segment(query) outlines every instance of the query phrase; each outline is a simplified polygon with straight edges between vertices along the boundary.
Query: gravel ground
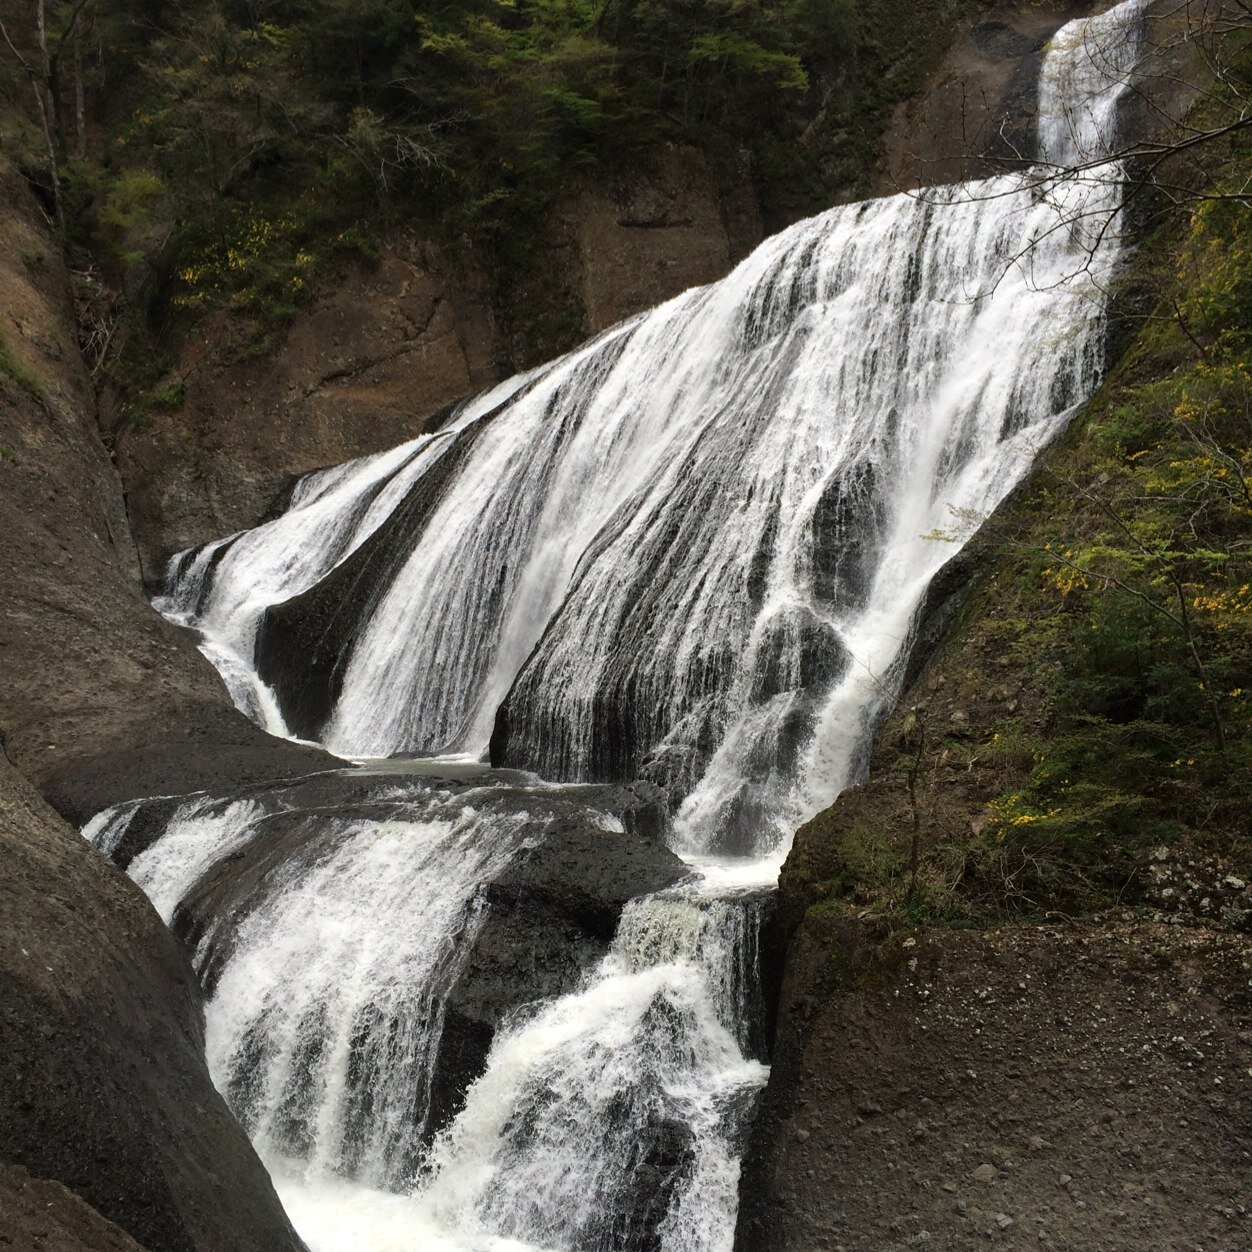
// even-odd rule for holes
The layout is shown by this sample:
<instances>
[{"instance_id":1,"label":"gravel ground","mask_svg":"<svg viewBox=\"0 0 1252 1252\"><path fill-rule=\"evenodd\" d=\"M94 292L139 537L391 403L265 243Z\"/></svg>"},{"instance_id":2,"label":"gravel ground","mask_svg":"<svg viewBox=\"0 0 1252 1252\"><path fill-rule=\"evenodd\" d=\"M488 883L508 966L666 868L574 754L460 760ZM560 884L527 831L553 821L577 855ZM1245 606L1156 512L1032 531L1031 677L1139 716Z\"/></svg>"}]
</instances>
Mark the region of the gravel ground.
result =
<instances>
[{"instance_id":1,"label":"gravel ground","mask_svg":"<svg viewBox=\"0 0 1252 1252\"><path fill-rule=\"evenodd\" d=\"M1248 1252L1252 1247L1252 944L1249 936L1142 921L895 936L876 948L865 924L807 921L793 943L779 1020L776 1062L746 1163L739 1249L743 1252L984 1248L1140 1252Z\"/></svg>"}]
</instances>

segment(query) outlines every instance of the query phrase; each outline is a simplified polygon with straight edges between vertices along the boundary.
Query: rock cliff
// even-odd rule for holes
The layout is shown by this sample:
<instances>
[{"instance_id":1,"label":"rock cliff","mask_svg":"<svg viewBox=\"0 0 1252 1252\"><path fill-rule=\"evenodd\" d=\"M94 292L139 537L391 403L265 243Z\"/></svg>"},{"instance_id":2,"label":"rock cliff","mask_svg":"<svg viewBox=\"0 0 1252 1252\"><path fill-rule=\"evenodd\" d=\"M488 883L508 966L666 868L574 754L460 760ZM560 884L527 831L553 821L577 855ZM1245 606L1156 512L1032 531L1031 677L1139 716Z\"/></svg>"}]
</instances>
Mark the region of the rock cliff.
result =
<instances>
[{"instance_id":1,"label":"rock cliff","mask_svg":"<svg viewBox=\"0 0 1252 1252\"><path fill-rule=\"evenodd\" d=\"M218 773L283 773L320 757L271 744L231 709L217 677L190 643L152 613L137 587L137 566L118 480L98 437L91 389L79 356L66 276L59 255L19 177L0 163L0 521L6 540L0 548L0 827L5 871L0 886L0 1159L6 1165L0 1230L11 1224L17 1247L56 1246L165 1249L296 1249L300 1246L251 1147L212 1086L203 1060L199 992L184 954L139 891L67 826L33 788L58 796L65 812L79 818L109 798L199 785ZM77 1205L57 1184L83 1198Z\"/></svg>"},{"instance_id":2,"label":"rock cliff","mask_svg":"<svg viewBox=\"0 0 1252 1252\"><path fill-rule=\"evenodd\" d=\"M789 946L773 1072L744 1167L738 1247L741 1252L880 1251L929 1246L1133 1250L1239 1246L1252 1170L1243 1104L1249 1048L1251 949L1237 936L1148 924L1018 926L981 932L903 932L889 935L879 920L808 920Z\"/></svg>"},{"instance_id":3,"label":"rock cliff","mask_svg":"<svg viewBox=\"0 0 1252 1252\"><path fill-rule=\"evenodd\" d=\"M7 1181L20 1166L50 1195L42 1203L69 1214L77 1231L67 1246L134 1247L186 1252L205 1248L296 1252L302 1245L288 1224L263 1168L210 1080L204 1060L199 989L183 951L164 927L144 895L55 814L6 761L0 760L0 845L5 867L0 896L0 1156ZM18 1224L18 1247L41 1247L19 1203L34 1184L0 1192L0 1232L11 1219ZM105 1226L83 1215L88 1205L113 1225L112 1243L90 1244L80 1226ZM60 1184L86 1202L75 1206L53 1184Z\"/></svg>"},{"instance_id":4,"label":"rock cliff","mask_svg":"<svg viewBox=\"0 0 1252 1252\"><path fill-rule=\"evenodd\" d=\"M866 82L867 69L854 62L814 92L820 97L794 138L794 161L807 169L805 193L787 177L743 163L727 168L697 146L673 144L625 163L613 179L582 178L555 206L533 248L533 282L502 295L471 252L452 249L414 231L384 230L375 262L354 262L299 315L272 351L244 360L228 319L210 318L178 336L170 378L181 390L181 408L151 414L138 429L119 428L117 461L146 580L158 581L171 553L256 523L293 476L411 439L444 406L686 289L722 276L769 232L832 203L965 177L1014 164L1030 143L1035 83L1046 40L1060 25L1094 6L1081 0L996 0L959 19L952 3L935 4L926 29L919 14L909 14L909 41L894 48L892 82ZM856 160L830 156L853 141L842 120L856 119ZM888 29L891 5L879 1L867 18ZM525 308L524 330L509 312Z\"/></svg>"},{"instance_id":5,"label":"rock cliff","mask_svg":"<svg viewBox=\"0 0 1252 1252\"><path fill-rule=\"evenodd\" d=\"M428 420L448 405L687 288L716 280L761 239L760 216L752 184L719 180L706 157L696 148L669 147L651 165L607 188L587 181L558 204L537 246L544 290L512 293L511 300L545 303L547 319L562 328L537 342L520 339L501 325L489 281L470 256L451 256L431 240L391 229L382 241L377 261L351 264L341 280L301 313L272 354L241 363L228 320L213 319L186 336L173 371L186 390L182 408L118 436L118 461L146 579L158 580L171 553L256 523L282 489L300 473L393 446L419 434Z\"/></svg>"}]
</instances>

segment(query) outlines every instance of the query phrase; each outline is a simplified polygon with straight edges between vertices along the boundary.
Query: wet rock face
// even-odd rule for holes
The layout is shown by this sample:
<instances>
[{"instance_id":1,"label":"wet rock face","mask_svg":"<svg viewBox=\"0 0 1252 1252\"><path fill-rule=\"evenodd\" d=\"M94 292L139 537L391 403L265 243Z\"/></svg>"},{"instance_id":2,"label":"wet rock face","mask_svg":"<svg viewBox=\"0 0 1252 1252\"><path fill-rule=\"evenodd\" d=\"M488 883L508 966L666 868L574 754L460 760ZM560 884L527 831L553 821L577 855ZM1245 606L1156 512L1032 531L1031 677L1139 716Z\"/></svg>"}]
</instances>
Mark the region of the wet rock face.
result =
<instances>
[{"instance_id":1,"label":"wet rock face","mask_svg":"<svg viewBox=\"0 0 1252 1252\"><path fill-rule=\"evenodd\" d=\"M875 179L875 191L882 194L986 176L1026 164L1033 150L1038 74L1050 38L1068 21L1111 6L1087 0L999 0L979 7L919 90L898 105L884 141L884 155ZM1171 118L1183 117L1202 75L1183 36L1191 9L1157 0L1149 9L1150 31L1139 85L1121 101L1125 133L1156 137Z\"/></svg>"},{"instance_id":2,"label":"wet rock face","mask_svg":"<svg viewBox=\"0 0 1252 1252\"><path fill-rule=\"evenodd\" d=\"M898 106L887 135L876 190L884 193L981 177L1025 164L1032 152L1038 75L1048 40L1065 22L1093 11L1091 0L1004 0L976 14L937 65L922 89Z\"/></svg>"},{"instance_id":3,"label":"wet rock face","mask_svg":"<svg viewBox=\"0 0 1252 1252\"><path fill-rule=\"evenodd\" d=\"M482 1073L495 1031L512 1009L536 1000L554 998L575 990L582 975L606 955L624 905L637 895L663 890L685 875L685 866L662 846L647 839L588 828L584 821L572 816L558 819L539 845L523 850L486 889L487 915L459 977L448 996L430 1131L435 1132L460 1110L468 1086Z\"/></svg>"}]
</instances>

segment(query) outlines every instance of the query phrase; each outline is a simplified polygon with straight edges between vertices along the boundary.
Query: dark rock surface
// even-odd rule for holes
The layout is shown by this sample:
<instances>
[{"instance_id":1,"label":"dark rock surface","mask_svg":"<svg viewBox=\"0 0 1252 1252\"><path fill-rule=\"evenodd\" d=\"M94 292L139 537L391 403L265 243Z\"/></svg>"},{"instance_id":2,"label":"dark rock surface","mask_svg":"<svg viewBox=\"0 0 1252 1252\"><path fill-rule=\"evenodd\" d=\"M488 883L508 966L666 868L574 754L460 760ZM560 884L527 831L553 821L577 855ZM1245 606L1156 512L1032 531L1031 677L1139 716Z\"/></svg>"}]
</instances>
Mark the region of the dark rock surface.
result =
<instances>
[{"instance_id":1,"label":"dark rock surface","mask_svg":"<svg viewBox=\"0 0 1252 1252\"><path fill-rule=\"evenodd\" d=\"M141 1246L122 1230L61 1184L33 1178L22 1167L0 1164L0 1247L25 1252L144 1252Z\"/></svg>"},{"instance_id":2,"label":"dark rock surface","mask_svg":"<svg viewBox=\"0 0 1252 1252\"><path fill-rule=\"evenodd\" d=\"M192 790L207 790L252 782L297 778L316 771L346 767L346 763L323 752L269 737L232 710L216 709L207 726L192 720L170 722L168 740L103 752L46 781L44 791L50 803L72 824L79 826L97 812L123 800L144 796L182 794Z\"/></svg>"},{"instance_id":3,"label":"dark rock surface","mask_svg":"<svg viewBox=\"0 0 1252 1252\"><path fill-rule=\"evenodd\" d=\"M223 1252L294 1252L301 1247L252 1148L211 1084L204 1061L199 992L187 960L142 893L62 822L0 756L0 853L6 871L0 881L0 1159L67 1187L143 1246L162 1252L214 1249Z\"/></svg>"},{"instance_id":4,"label":"dark rock surface","mask_svg":"<svg viewBox=\"0 0 1252 1252\"><path fill-rule=\"evenodd\" d=\"M582 975L606 955L623 907L634 896L666 888L687 875L686 867L659 843L597 830L572 815L558 818L539 846L524 850L486 889L488 912L468 958L448 996L431 1128L436 1131L461 1109L467 1088L482 1072L495 1031L511 1011L536 1000L556 997L575 990Z\"/></svg>"},{"instance_id":5,"label":"dark rock surface","mask_svg":"<svg viewBox=\"0 0 1252 1252\"><path fill-rule=\"evenodd\" d=\"M0 1162L24 1167L48 1189L63 1185L152 1252L271 1252L300 1248L257 1157L211 1085L203 1059L198 989L185 957L142 894L57 817L30 785L53 791L67 813L78 819L105 802L147 791L183 790L217 774L306 771L324 756L275 745L231 709L219 679L187 638L156 617L138 590L138 567L119 484L96 429L94 398L79 354L67 275L21 178L0 160L0 337L17 371L0 369L0 759ZM58 1247L27 1224L19 1224L18 1248ZM90 1248L86 1226L71 1226L69 1237ZM26 1201L8 1192L18 1224Z\"/></svg>"},{"instance_id":6,"label":"dark rock surface","mask_svg":"<svg viewBox=\"0 0 1252 1252\"><path fill-rule=\"evenodd\" d=\"M887 193L991 175L1022 166L1034 156L1038 76L1049 40L1064 23L1110 6L1088 0L996 0L970 12L959 35L924 85L898 106L885 141L885 154L876 181L876 192ZM1137 129L1126 132L1145 135L1159 130L1166 118L1182 116L1179 105L1195 92L1187 84L1204 81L1191 62L1195 53L1179 37L1195 13L1168 0L1159 0L1149 8L1143 76L1137 90L1125 99L1121 112Z\"/></svg>"},{"instance_id":7,"label":"dark rock surface","mask_svg":"<svg viewBox=\"0 0 1252 1252\"><path fill-rule=\"evenodd\" d=\"M0 307L22 311L0 330L10 351L30 377L26 387L0 373L0 673L0 738L11 761L75 821L117 798L189 790L219 778L308 772L329 757L273 740L233 710L219 678L186 633L169 626L152 611L138 588L138 567L118 480L94 423L94 401L77 348L67 278L16 174L0 164ZM40 265L21 262L37 254Z\"/></svg>"},{"instance_id":8,"label":"dark rock surface","mask_svg":"<svg viewBox=\"0 0 1252 1252\"><path fill-rule=\"evenodd\" d=\"M771 1078L753 1134L741 1185L739 1252L889 1252L911 1248L1068 1248L1075 1252L1244 1247L1252 1216L1252 1122L1247 1083L1252 1057L1252 942L1243 936L1157 925L1021 926L986 932L925 931L887 936L874 921L809 917L791 943Z\"/></svg>"},{"instance_id":9,"label":"dark rock surface","mask_svg":"<svg viewBox=\"0 0 1252 1252\"><path fill-rule=\"evenodd\" d=\"M11 762L76 823L119 798L193 790L213 783L306 773L332 761L324 754L271 739L232 709L219 677L187 636L154 614L138 588L138 567L118 480L94 423L94 401L77 351L66 276L15 173L0 165L0 307L22 310L13 327L1 327L9 349L30 377L28 387L0 374L0 620L0 740ZM18 260L38 255L39 265Z\"/></svg>"}]
</instances>

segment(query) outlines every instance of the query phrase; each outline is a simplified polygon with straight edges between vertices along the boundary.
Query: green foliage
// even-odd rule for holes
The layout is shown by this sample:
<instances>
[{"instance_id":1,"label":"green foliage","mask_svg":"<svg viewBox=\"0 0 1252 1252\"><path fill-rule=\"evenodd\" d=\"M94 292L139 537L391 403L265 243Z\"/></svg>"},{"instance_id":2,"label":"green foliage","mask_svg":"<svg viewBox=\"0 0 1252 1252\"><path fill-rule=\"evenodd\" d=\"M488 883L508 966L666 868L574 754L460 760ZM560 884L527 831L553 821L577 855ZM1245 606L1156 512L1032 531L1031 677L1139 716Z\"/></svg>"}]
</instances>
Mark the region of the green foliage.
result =
<instances>
[{"instance_id":1,"label":"green foliage","mask_svg":"<svg viewBox=\"0 0 1252 1252\"><path fill-rule=\"evenodd\" d=\"M86 85L105 121L101 150L64 170L78 241L102 248L124 286L151 299L150 324L161 324L169 307L188 317L222 307L251 315L305 299L324 271L381 222L404 220L470 249L496 280L502 316L537 321L530 337L549 351L579 330L562 310L550 307L539 241L550 206L580 170L644 163L665 142L694 143L726 169L743 169L745 156L787 214L829 204L824 150L799 155L798 130L817 114L842 134L855 118L856 148L831 176L855 187L866 177L869 135L925 62L943 48L957 2L928 0L899 17L901 5L880 0L446 0L429 6L410 0L209 0L193 6L124 6L117 0L90 0L90 22L106 55ZM252 221L300 223L233 268L228 255ZM868 84L864 99L832 92L835 82ZM318 253L318 265L296 271L292 259L299 248ZM330 238L338 245L319 251L309 243ZM886 73L899 60L908 72Z\"/></svg>"},{"instance_id":2,"label":"green foliage","mask_svg":"<svg viewBox=\"0 0 1252 1252\"><path fill-rule=\"evenodd\" d=\"M1252 209L1233 197L1245 184L1250 141L1244 133L1232 140L1227 181L1204 184L1210 198L1164 224L1134 257L1133 284L1156 298L1119 367L1040 475L1030 497L996 520L986 542L1002 544L998 564L908 715L899 713L875 755L870 786L847 794L802 832L783 879L818 915L855 913L949 925L1100 911L1140 899L1149 852L1161 845L1180 845L1192 856L1225 858L1241 876L1252 870L1252 247ZM926 702L938 703L946 735L925 732ZM946 721L952 707L964 711L958 725Z\"/></svg>"},{"instance_id":3,"label":"green foliage","mask_svg":"<svg viewBox=\"0 0 1252 1252\"><path fill-rule=\"evenodd\" d=\"M151 407L159 411L168 412L176 412L182 409L186 396L186 384L184 380L178 379L154 388L148 394L148 400Z\"/></svg>"},{"instance_id":4,"label":"green foliage","mask_svg":"<svg viewBox=\"0 0 1252 1252\"><path fill-rule=\"evenodd\" d=\"M309 278L317 263L314 253L300 243L307 233L299 220L290 214L273 219L258 215L237 215L218 235L206 239L197 247L185 244L186 263L176 273L177 287L172 304L185 310L226 305L234 309L265 314L297 304L308 296Z\"/></svg>"},{"instance_id":5,"label":"green foliage","mask_svg":"<svg viewBox=\"0 0 1252 1252\"><path fill-rule=\"evenodd\" d=\"M152 424L154 414L175 411L181 407L185 393L185 384L170 379L174 358L167 352L152 350L142 333L132 326L122 336L123 350L108 359L105 370L120 396L118 418L119 426L133 430L144 430Z\"/></svg>"},{"instance_id":6,"label":"green foliage","mask_svg":"<svg viewBox=\"0 0 1252 1252\"><path fill-rule=\"evenodd\" d=\"M356 226L351 226L335 235L334 246L373 265L377 265L381 259L378 241L363 232Z\"/></svg>"},{"instance_id":7,"label":"green foliage","mask_svg":"<svg viewBox=\"0 0 1252 1252\"><path fill-rule=\"evenodd\" d=\"M1032 861L1040 892L1046 879L1073 879L1085 864L1110 862L1165 841L1248 846L1252 790L1252 252L1252 211L1234 201L1213 198L1192 213L1154 319L1129 357L1122 380L1109 386L1083 438L1055 468L1052 500L1069 497L1069 513L1039 525L1040 539L1031 555L1017 558L1041 622L1024 636L1022 648L1058 658L1039 687L1052 712L1049 726L1028 742L1031 765L993 806L987 836L1021 860Z\"/></svg>"},{"instance_id":8,"label":"green foliage","mask_svg":"<svg viewBox=\"0 0 1252 1252\"><path fill-rule=\"evenodd\" d=\"M436 240L492 277L494 312L521 364L569 346L584 330L574 297L550 264L546 238L554 203L591 170L605 180L646 167L667 144L696 146L722 179L751 178L770 226L867 189L879 135L890 111L945 49L965 0L540 0L209 0L189 5L48 0L48 30L56 49L72 21L90 56L73 60L67 43L50 99L62 204L71 241L106 263L105 282L134 306L136 332L151 339L216 310L246 322L240 342L273 342L287 317L349 258L376 260L372 239L400 223ZM297 222L233 267L228 255L250 222ZM33 181L47 182L48 149L30 126L5 147L26 151ZM94 126L76 135L74 93L81 84ZM294 266L301 250L316 263ZM0 76L16 67L0 56Z\"/></svg>"},{"instance_id":9,"label":"green foliage","mask_svg":"<svg viewBox=\"0 0 1252 1252\"><path fill-rule=\"evenodd\" d=\"M739 77L752 76L773 82L782 90L806 90L810 83L799 56L769 50L749 37L732 31L702 35L693 41L688 53L691 65L717 64L724 74L728 71Z\"/></svg>"},{"instance_id":10,"label":"green foliage","mask_svg":"<svg viewBox=\"0 0 1252 1252\"><path fill-rule=\"evenodd\" d=\"M109 180L102 191L95 218L96 238L112 261L124 264L142 261L149 234L161 221L160 210L169 194L161 178L148 168L125 168L116 178Z\"/></svg>"}]
</instances>

